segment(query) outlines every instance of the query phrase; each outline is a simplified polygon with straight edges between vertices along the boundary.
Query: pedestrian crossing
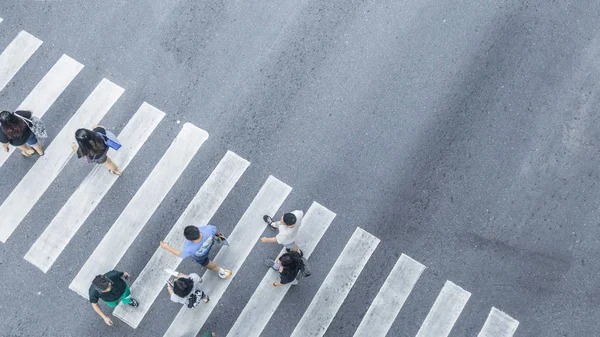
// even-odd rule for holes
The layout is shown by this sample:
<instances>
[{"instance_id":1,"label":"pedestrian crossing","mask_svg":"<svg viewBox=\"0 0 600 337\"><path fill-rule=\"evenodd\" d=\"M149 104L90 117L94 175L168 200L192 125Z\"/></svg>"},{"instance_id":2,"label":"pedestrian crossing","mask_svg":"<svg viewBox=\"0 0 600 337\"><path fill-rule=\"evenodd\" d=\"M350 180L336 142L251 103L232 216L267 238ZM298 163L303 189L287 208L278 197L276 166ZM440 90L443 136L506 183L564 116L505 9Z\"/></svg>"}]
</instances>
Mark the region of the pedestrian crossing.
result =
<instances>
[{"instance_id":1,"label":"pedestrian crossing","mask_svg":"<svg viewBox=\"0 0 600 337\"><path fill-rule=\"evenodd\" d=\"M192 168L188 166L203 144L209 140L209 132L185 122L162 156L115 221L73 279L69 288L86 299L93 276L114 269L145 226L178 180ZM118 151L110 151L109 155L123 171L123 177L118 178L98 164L93 168L49 223L39 224L41 233L23 258L46 274L110 190L118 188L117 179L126 179L128 167L166 115L158 108L144 102L119 134L123 147ZM0 206L0 241L6 243L72 158L71 144L75 130L81 127L90 128L101 121L126 90L107 79L102 79L46 148L46 154L38 159ZM163 336L196 336L227 293L227 289L250 254L265 229L262 217L265 213L274 216L292 191L292 187L273 176L268 176L228 237L231 246L222 247L213 260L222 267L233 270L231 278L221 280L213 271L205 271L203 289L212 299L194 310L182 306ZM292 336L324 336L357 281L379 245L380 239L357 226L293 330ZM426 266L406 255L402 254L371 303L353 336L384 336L397 334L390 329L421 278L426 276ZM189 224L207 225L218 211L224 201L235 189L251 162L227 150L164 239L175 248L183 245L182 229ZM119 304L112 314L133 328L144 324L144 318L160 296L165 296L164 285L170 276L163 269L177 269L182 260L158 247L138 276L134 275L131 291L141 304L136 308ZM262 334L291 286L273 287L270 282L277 280L277 272L265 267L266 273L248 301L228 332L228 336L258 336ZM43 77L19 107L42 117L78 75L85 65L64 54ZM417 337L448 336L468 303L471 293L450 281L446 281L417 333ZM22 30L0 55L0 91L4 88L42 45L42 41ZM299 243L310 263L314 260L311 255L323 237L334 234L327 231L337 215L318 202L313 202L305 215L299 234ZM478 337L511 337L516 332L519 322L493 306L479 333ZM0 157L0 169L10 156L2 153ZM313 280L304 278L298 287ZM245 192L253 186L242 186Z\"/></svg>"}]
</instances>

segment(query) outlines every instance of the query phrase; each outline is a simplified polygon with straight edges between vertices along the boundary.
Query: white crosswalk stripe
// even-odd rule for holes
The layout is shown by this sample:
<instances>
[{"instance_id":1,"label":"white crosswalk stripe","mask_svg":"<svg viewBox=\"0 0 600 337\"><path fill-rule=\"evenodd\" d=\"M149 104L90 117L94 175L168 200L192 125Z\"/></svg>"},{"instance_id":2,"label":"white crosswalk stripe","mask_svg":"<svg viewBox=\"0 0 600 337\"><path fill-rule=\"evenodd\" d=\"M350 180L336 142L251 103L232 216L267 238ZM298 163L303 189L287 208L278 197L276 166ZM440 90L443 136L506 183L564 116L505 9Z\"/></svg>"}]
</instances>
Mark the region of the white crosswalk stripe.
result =
<instances>
[{"instance_id":1,"label":"white crosswalk stripe","mask_svg":"<svg viewBox=\"0 0 600 337\"><path fill-rule=\"evenodd\" d=\"M225 280L219 279L216 273L209 271L205 272L203 277L205 284L204 289L211 299L208 303L202 305L201 310L191 310L184 305L164 335L173 337L190 336L196 336L212 311L218 303L230 283L243 263L265 228L262 216L266 214L273 215L281 205L291 191L291 187L271 176L270 176L264 184L228 238L231 246L222 248L214 259L215 264L233 270L233 275Z\"/></svg>"},{"instance_id":2,"label":"white crosswalk stripe","mask_svg":"<svg viewBox=\"0 0 600 337\"><path fill-rule=\"evenodd\" d=\"M10 81L41 45L42 41L25 31L21 31L0 55L0 90L2 90Z\"/></svg>"},{"instance_id":3,"label":"white crosswalk stripe","mask_svg":"<svg viewBox=\"0 0 600 337\"><path fill-rule=\"evenodd\" d=\"M73 154L71 147L75 131L81 127L90 127L100 121L125 90L104 78L89 96L48 147L44 156L38 158L36 162L0 207L0 230L0 241L5 242L33 207L60 172L69 159Z\"/></svg>"},{"instance_id":4,"label":"white crosswalk stripe","mask_svg":"<svg viewBox=\"0 0 600 337\"><path fill-rule=\"evenodd\" d=\"M390 273L376 297L373 301L354 335L355 337L366 336L386 336L395 319L425 268L422 264L403 254L402 254Z\"/></svg>"},{"instance_id":5,"label":"white crosswalk stripe","mask_svg":"<svg viewBox=\"0 0 600 337\"><path fill-rule=\"evenodd\" d=\"M359 276L380 241L379 239L357 227L355 231L314 297L292 334L291 337L318 336L323 336L337 312Z\"/></svg>"},{"instance_id":6,"label":"white crosswalk stripe","mask_svg":"<svg viewBox=\"0 0 600 337\"><path fill-rule=\"evenodd\" d=\"M31 111L34 116L41 118L83 68L83 65L66 55L63 55L37 85L19 106L16 110L22 110ZM0 155L0 168L10 156L10 155L18 151L5 152L1 150Z\"/></svg>"},{"instance_id":7,"label":"white crosswalk stripe","mask_svg":"<svg viewBox=\"0 0 600 337\"><path fill-rule=\"evenodd\" d=\"M470 297L471 293L467 291L447 280L445 284L420 328L416 337L441 337L448 336L464 307Z\"/></svg>"},{"instance_id":8,"label":"white crosswalk stripe","mask_svg":"<svg viewBox=\"0 0 600 337\"><path fill-rule=\"evenodd\" d=\"M208 132L186 123L173 142L143 184L132 198L124 210L68 287L88 299L88 291L91 281L95 275L102 274L113 269L117 264L175 183L200 147L208 137Z\"/></svg>"},{"instance_id":9,"label":"white crosswalk stripe","mask_svg":"<svg viewBox=\"0 0 600 337\"><path fill-rule=\"evenodd\" d=\"M478 335L478 337L512 337L518 326L520 323L505 313L493 307L490 312L482 329Z\"/></svg>"},{"instance_id":10,"label":"white crosswalk stripe","mask_svg":"<svg viewBox=\"0 0 600 337\"><path fill-rule=\"evenodd\" d=\"M117 176L110 174L102 165L96 165L61 209L48 226L25 255L25 259L46 273L75 234L112 186L117 181ZM118 136L123 145L118 151L109 152L111 158L123 172L135 155L145 142L164 116L163 112L148 104L144 103Z\"/></svg>"},{"instance_id":11,"label":"white crosswalk stripe","mask_svg":"<svg viewBox=\"0 0 600 337\"><path fill-rule=\"evenodd\" d=\"M269 321L286 294L290 286L273 287L272 282L279 279L278 273L274 270L269 268L266 274L232 327L227 336L235 337L236 336L259 336L262 331ZM334 213L316 202L314 202L307 212L299 229L298 244L303 251L304 257L308 259L319 241L324 234L335 217ZM286 249L282 249L280 255L284 253Z\"/></svg>"},{"instance_id":12,"label":"white crosswalk stripe","mask_svg":"<svg viewBox=\"0 0 600 337\"><path fill-rule=\"evenodd\" d=\"M195 196L165 239L172 247L180 247L184 245L183 229L190 224L204 225L208 223L244 172L250 163L232 152L228 152L214 170ZM176 270L182 260L161 248L158 248L150 260L132 285L131 290L135 295L140 304L136 309L126 305L119 305L112 314L136 329L160 292L164 290L164 286L170 275L164 272L165 268Z\"/></svg>"}]
</instances>

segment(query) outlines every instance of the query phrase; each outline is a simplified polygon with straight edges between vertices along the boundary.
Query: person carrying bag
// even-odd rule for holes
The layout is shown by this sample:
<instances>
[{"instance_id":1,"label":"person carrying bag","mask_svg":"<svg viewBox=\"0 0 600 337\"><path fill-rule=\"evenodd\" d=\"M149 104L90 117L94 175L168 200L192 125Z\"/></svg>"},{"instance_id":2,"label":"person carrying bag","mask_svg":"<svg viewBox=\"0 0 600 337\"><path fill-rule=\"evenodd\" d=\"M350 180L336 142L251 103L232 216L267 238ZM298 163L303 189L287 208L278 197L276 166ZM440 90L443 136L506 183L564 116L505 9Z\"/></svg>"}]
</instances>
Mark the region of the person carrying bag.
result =
<instances>
[{"instance_id":1,"label":"person carrying bag","mask_svg":"<svg viewBox=\"0 0 600 337\"><path fill-rule=\"evenodd\" d=\"M85 157L89 163L102 164L107 167L109 172L118 176L120 176L121 172L113 161L107 155L109 148L117 150L122 146L114 134L101 126L94 126L92 130L84 129L78 129L75 134L77 145L72 144L72 148L79 158Z\"/></svg>"}]
</instances>

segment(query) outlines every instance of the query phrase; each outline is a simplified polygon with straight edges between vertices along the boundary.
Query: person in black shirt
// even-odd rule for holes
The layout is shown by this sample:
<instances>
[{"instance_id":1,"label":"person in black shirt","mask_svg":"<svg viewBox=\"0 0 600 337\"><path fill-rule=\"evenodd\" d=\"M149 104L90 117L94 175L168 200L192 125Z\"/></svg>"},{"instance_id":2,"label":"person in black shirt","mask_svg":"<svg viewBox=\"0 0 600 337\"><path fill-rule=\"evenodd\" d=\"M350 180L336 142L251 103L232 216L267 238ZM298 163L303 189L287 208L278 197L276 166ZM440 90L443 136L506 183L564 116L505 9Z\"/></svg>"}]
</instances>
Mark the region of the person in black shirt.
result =
<instances>
[{"instance_id":1,"label":"person in black shirt","mask_svg":"<svg viewBox=\"0 0 600 337\"><path fill-rule=\"evenodd\" d=\"M9 144L16 147L21 150L24 156L28 157L36 153L41 156L45 154L40 143L35 135L28 126L28 122L24 119L31 119L32 115L31 111L17 111L13 113L8 111L2 111L0 114L0 141L5 152L9 152Z\"/></svg>"},{"instance_id":2,"label":"person in black shirt","mask_svg":"<svg viewBox=\"0 0 600 337\"><path fill-rule=\"evenodd\" d=\"M106 135L106 130L104 127L96 125L93 130L83 129L78 129L75 134L75 136L78 146L72 143L72 148L79 158L86 157L89 163L102 164L107 167L109 172L120 177L121 173L116 165L107 155L109 147L105 143L105 138L101 135Z\"/></svg>"},{"instance_id":3,"label":"person in black shirt","mask_svg":"<svg viewBox=\"0 0 600 337\"><path fill-rule=\"evenodd\" d=\"M298 252L291 251L282 255L275 261L268 259L265 260L265 264L274 269L278 271L280 276L280 280L278 283L277 281L273 282L273 286L281 286L287 284L294 285L298 284L298 280L296 278L302 267L303 263L301 256Z\"/></svg>"},{"instance_id":4,"label":"person in black shirt","mask_svg":"<svg viewBox=\"0 0 600 337\"><path fill-rule=\"evenodd\" d=\"M95 277L89 290L89 300L92 304L94 311L100 315L106 324L110 326L113 324L112 320L103 313L98 303L101 298L109 307L114 308L121 302L130 305L134 307L138 307L138 302L130 296L130 290L125 280L129 280L130 276L127 272L122 272L113 270L103 275L98 275Z\"/></svg>"}]
</instances>

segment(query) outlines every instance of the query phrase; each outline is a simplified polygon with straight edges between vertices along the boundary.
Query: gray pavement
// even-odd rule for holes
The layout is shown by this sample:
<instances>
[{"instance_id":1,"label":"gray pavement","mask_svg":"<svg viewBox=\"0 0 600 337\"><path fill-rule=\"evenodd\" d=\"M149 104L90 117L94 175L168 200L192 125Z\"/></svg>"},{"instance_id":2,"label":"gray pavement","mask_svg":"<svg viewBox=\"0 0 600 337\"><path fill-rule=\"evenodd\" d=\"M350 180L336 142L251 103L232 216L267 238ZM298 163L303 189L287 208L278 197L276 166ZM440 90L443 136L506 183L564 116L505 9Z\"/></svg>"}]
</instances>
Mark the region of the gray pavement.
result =
<instances>
[{"instance_id":1,"label":"gray pavement","mask_svg":"<svg viewBox=\"0 0 600 337\"><path fill-rule=\"evenodd\" d=\"M85 65L84 70L44 117L52 138L103 76L125 88L125 93L101 123L119 131L144 100L168 113L163 122L116 184L46 275L22 258L44 227L89 171L89 166L72 160L6 244L0 244L0 336L162 336L180 307L160 297L136 331L116 319L113 327L106 326L83 299L67 286L180 129L176 121L190 122L210 132L207 141L117 267L137 275L226 150L233 150L252 164L211 222L230 232L270 173L295 188L281 209L308 208L314 199L338 215L314 252L314 275L303 285L290 291L262 335L289 336L357 225L382 240L327 332L325 336L351 336L401 252L428 266L388 334L414 337L446 279L473 293L450 336L476 336L493 306L521 322L515 336L597 336L598 328L599 223L600 127L600 54L599 3L591 1L554 2L546 1L281 1L265 3L175 0L141 2L27 1L5 0L0 6L0 50L23 29L45 42L0 96L0 107L14 109L63 52ZM261 258L276 254L278 246L256 245L205 326L224 337L265 273ZM1 169L0 200L4 200L31 166L33 161L14 156ZM182 271L197 268L193 263L184 262Z\"/></svg>"}]
</instances>

